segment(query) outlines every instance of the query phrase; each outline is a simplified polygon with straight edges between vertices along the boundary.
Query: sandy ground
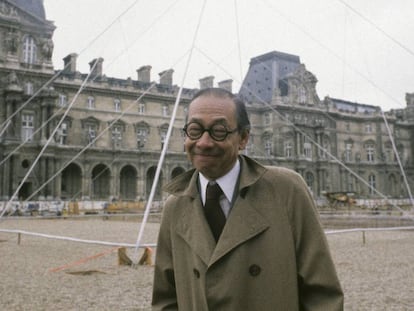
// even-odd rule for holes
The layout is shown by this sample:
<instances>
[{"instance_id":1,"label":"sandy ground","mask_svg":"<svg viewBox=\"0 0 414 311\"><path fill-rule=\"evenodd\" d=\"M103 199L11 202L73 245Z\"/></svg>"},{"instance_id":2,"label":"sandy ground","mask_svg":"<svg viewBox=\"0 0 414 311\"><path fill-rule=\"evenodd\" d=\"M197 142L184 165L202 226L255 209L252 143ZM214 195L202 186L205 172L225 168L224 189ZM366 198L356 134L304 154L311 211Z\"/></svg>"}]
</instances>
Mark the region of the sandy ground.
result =
<instances>
[{"instance_id":1,"label":"sandy ground","mask_svg":"<svg viewBox=\"0 0 414 311\"><path fill-rule=\"evenodd\" d=\"M127 266L119 266L117 251L113 246L102 246L23 235L19 246L17 234L0 232L0 310L150 310L150 305L153 268L149 266L139 266L135 269ZM364 245L361 232L343 234L327 235L345 294L345 310L414 310L414 231L388 231L386 232L366 232ZM16 229L84 239L108 241L135 244L140 226L135 222L94 219L82 220L18 219L10 220L0 221L0 229ZM155 243L159 224L148 223L141 243ZM128 249L128 255L137 261L143 251L137 253L132 249ZM80 272L85 274L72 274L68 272Z\"/></svg>"}]
</instances>

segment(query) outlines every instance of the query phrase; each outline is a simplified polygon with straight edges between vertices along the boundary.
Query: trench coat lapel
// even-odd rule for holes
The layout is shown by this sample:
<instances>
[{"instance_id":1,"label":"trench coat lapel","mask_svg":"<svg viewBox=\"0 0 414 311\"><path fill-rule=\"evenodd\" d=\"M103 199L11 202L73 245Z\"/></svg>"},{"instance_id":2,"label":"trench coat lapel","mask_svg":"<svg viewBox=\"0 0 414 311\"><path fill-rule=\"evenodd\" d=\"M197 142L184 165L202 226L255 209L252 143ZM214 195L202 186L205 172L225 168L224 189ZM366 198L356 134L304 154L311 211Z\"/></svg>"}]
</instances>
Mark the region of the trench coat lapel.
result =
<instances>
[{"instance_id":1,"label":"trench coat lapel","mask_svg":"<svg viewBox=\"0 0 414 311\"><path fill-rule=\"evenodd\" d=\"M200 200L194 200L192 208L187 209L187 213L181 218L180 223L177 227L177 232L186 242L190 246L194 253L196 253L207 266L209 262L215 247L215 242L209 226L205 218L202 206Z\"/></svg>"},{"instance_id":2,"label":"trench coat lapel","mask_svg":"<svg viewBox=\"0 0 414 311\"><path fill-rule=\"evenodd\" d=\"M193 169L179 177L165 188L168 192L187 197L190 201L188 207L177 222L176 232L182 237L191 248L201 259L207 265L211 265L237 246L266 230L269 226L268 222L255 208L253 202L243 196L239 196L234 205L227 221L217 245L205 218L197 187L197 182L198 172ZM256 182L265 171L264 167L244 157L240 157L242 166L242 173L240 181L240 192L244 191L250 186Z\"/></svg>"},{"instance_id":3,"label":"trench coat lapel","mask_svg":"<svg viewBox=\"0 0 414 311\"><path fill-rule=\"evenodd\" d=\"M209 262L209 267L226 254L236 247L242 244L266 230L270 225L266 219L254 208L252 202L239 198L232 210L224 228L221 236Z\"/></svg>"}]
</instances>

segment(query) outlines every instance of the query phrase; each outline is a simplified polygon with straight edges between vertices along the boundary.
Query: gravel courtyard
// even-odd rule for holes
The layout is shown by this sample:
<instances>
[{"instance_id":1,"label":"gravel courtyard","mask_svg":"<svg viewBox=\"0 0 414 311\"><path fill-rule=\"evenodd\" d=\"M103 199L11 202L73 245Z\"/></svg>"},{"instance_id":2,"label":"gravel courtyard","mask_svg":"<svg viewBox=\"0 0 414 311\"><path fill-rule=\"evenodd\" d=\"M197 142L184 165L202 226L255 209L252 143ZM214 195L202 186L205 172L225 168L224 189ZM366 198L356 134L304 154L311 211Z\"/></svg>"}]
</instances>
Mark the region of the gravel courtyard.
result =
<instances>
[{"instance_id":1,"label":"gravel courtyard","mask_svg":"<svg viewBox=\"0 0 414 311\"><path fill-rule=\"evenodd\" d=\"M135 268L118 265L117 247L105 246L22 235L18 245L18 234L0 232L0 310L150 310L150 306L153 266L139 266ZM408 310L414 310L414 231L385 231L365 232L365 240L361 232L338 234L328 234L328 239L345 294L345 310ZM93 218L81 220L63 219L18 219L3 219L0 223L0 229L13 229L83 239L135 244L138 235L140 223L131 221L106 220ZM159 225L158 223L148 223L141 243L155 243ZM142 254L142 250L137 253L130 247L127 251L129 257L137 261Z\"/></svg>"}]
</instances>

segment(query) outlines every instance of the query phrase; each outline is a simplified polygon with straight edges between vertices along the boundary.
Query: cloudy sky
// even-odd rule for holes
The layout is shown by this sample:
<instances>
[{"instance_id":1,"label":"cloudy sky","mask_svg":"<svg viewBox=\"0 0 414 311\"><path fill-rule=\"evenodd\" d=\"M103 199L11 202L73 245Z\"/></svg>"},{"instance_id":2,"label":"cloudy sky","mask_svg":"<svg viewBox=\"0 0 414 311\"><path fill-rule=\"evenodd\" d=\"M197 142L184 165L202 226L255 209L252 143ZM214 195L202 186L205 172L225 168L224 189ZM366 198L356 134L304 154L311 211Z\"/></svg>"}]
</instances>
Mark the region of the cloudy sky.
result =
<instances>
[{"instance_id":1,"label":"cloudy sky","mask_svg":"<svg viewBox=\"0 0 414 311\"><path fill-rule=\"evenodd\" d=\"M320 97L329 96L355 102L379 106L385 110L405 108L405 94L414 92L414 17L414 0L319 0L315 1L299 0L280 1L270 0L162 0L44 0L47 19L54 21L57 28L54 34L55 49L53 61L56 69L63 68L63 58L71 53L78 53L78 70L85 73L89 71L89 62L98 57L104 57L104 73L108 76L120 78L137 78L136 69L148 64L152 66L151 80L158 81L160 72L170 68L174 69L174 84L190 87L199 87L199 79L211 75L215 77L215 82L233 78L233 91L237 92L248 67L251 58L271 51L277 51L298 55L303 63L318 79L317 90Z\"/></svg>"}]
</instances>

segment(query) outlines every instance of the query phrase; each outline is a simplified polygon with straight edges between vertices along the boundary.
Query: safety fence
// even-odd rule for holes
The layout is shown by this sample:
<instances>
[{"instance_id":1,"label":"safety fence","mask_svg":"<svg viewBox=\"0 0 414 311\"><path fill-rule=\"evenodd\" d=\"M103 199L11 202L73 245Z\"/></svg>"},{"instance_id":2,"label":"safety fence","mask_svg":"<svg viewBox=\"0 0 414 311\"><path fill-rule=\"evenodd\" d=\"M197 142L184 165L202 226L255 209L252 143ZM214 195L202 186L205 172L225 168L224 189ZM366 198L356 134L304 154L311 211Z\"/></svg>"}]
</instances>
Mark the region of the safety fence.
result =
<instances>
[{"instance_id":1,"label":"safety fence","mask_svg":"<svg viewBox=\"0 0 414 311\"><path fill-rule=\"evenodd\" d=\"M23 235L34 236L39 237L58 240L62 240L83 243L101 245L120 247L134 248L138 245L134 244L105 241L93 240L82 239L70 237L53 235L22 230L12 229L1 229L0 227L0 232L10 233L14 233L18 235L17 243L20 244L22 234ZM325 235L339 234L352 233L357 232L361 232L363 237L363 241L365 244L365 233L372 231L387 231L410 230L414 230L414 226L404 226L402 227L393 227L371 228L354 228L350 229L330 230L325 230ZM154 247L158 246L154 243L150 244L140 244L139 248Z\"/></svg>"},{"instance_id":2,"label":"safety fence","mask_svg":"<svg viewBox=\"0 0 414 311\"><path fill-rule=\"evenodd\" d=\"M134 248L138 245L134 244L105 241L92 240L82 239L70 237L53 235L41 233L27 231L14 229L0 229L0 232L10 233L14 233L18 235L17 243L20 244L22 234L23 235L34 236L39 237L58 240L62 240L76 242L81 243L101 245L109 246L122 247ZM156 244L140 244L139 247L141 248L152 247L156 247Z\"/></svg>"}]
</instances>

